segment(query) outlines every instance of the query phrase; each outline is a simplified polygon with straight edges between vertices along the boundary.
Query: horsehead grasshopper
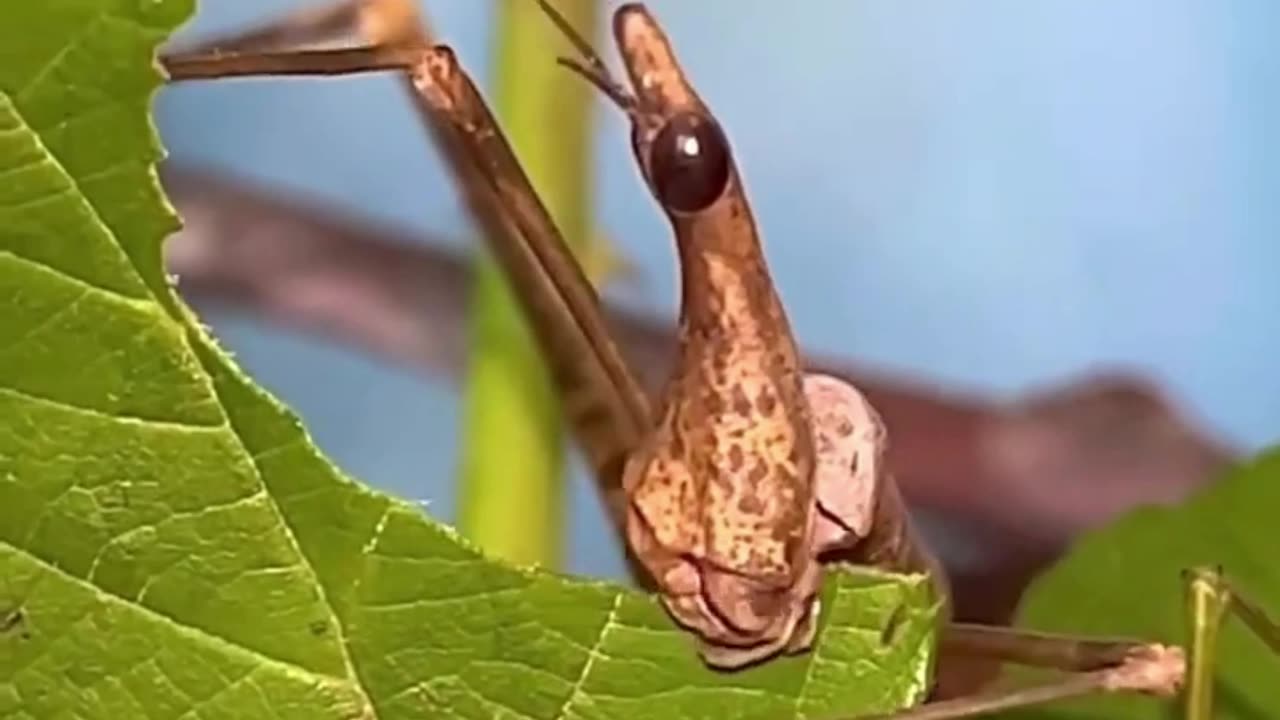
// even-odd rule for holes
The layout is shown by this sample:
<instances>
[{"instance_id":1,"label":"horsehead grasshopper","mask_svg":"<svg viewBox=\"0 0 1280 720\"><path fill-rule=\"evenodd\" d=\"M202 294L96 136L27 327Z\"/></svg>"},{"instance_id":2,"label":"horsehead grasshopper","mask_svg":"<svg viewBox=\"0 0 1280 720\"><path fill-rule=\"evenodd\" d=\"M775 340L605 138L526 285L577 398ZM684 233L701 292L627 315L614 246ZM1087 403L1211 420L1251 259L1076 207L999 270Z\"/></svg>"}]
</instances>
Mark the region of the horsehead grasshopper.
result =
<instances>
[{"instance_id":1,"label":"horsehead grasshopper","mask_svg":"<svg viewBox=\"0 0 1280 720\"><path fill-rule=\"evenodd\" d=\"M898 570L929 571L946 597L945 578L911 527L892 480L878 465L881 438L875 413L852 388L834 388L851 427L866 432L852 440L824 436L819 398L795 364L794 342L770 283L742 185L720 126L690 85L659 25L640 4L623 5L615 12L614 31L633 89L614 80L592 48L543 0L540 5L580 51L582 60L561 60L613 101L633 121L632 145L644 179L673 224L681 252L685 299L682 308L682 364L656 410L617 351L600 317L595 293L539 201L481 96L447 47L432 44L408 2L368 0L344 3L264 31L213 44L217 52L193 51L163 59L172 80L272 74L340 74L386 70L403 72L410 95L463 189L464 196L529 317L563 396L570 424L589 459L614 523L626 538L637 580L663 592L672 616L699 637L707 663L728 669L783 651L804 651L812 637L812 588L773 605L757 602L762 595L792 590L801 575L813 578L815 532L843 542L846 530L862 541L849 548L835 543L840 559ZM791 409L785 453L796 478L784 498L805 505L802 521L788 513L752 516L757 525L790 523L789 559L798 567L779 584L747 584L717 598L705 576L690 585L687 567L664 577L672 562L650 562L663 534L637 501L656 452L666 466L685 457L660 452L689 444L672 434L693 392L680 379L707 380L707 367L733 369L745 354L758 366L737 378L755 382L766 372L774 402ZM1199 567L1185 574L1193 638L1187 650L1150 643L1055 636L950 622L942 634L942 664L968 655L1063 669L1068 675L1058 682L1007 692L945 699L892 715L900 719L970 717L1097 692L1132 691L1168 697L1181 690L1187 719L1204 720L1213 715L1212 661L1218 624L1229 609L1279 653L1280 629L1253 604L1240 597L1217 570ZM820 444L837 444L837 459L850 461L834 473L866 488L872 500L846 514L838 488L808 478L828 472ZM341 29L359 23L367 44L339 50L281 51L292 40ZM742 328L767 338L782 351L743 353ZM702 408L692 414L710 425L724 413ZM689 306L705 295L717 299L701 314ZM741 617L744 606L763 607L764 617ZM725 267L728 255L748 265ZM717 407L732 401L725 394L710 404ZM755 625L777 631L753 636ZM710 336L726 341L718 352ZM703 254L708 242L720 255ZM724 394L742 390L730 382Z\"/></svg>"}]
</instances>

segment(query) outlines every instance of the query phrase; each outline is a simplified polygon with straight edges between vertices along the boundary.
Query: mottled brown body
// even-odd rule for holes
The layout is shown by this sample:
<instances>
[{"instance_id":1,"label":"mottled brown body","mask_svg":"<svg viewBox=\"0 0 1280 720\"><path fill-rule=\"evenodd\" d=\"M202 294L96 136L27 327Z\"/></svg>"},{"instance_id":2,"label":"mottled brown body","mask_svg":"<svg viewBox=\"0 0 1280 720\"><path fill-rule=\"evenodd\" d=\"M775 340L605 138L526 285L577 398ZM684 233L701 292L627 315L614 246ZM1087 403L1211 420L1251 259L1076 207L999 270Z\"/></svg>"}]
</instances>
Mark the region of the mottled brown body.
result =
<instances>
[{"instance_id":1,"label":"mottled brown body","mask_svg":"<svg viewBox=\"0 0 1280 720\"><path fill-rule=\"evenodd\" d=\"M677 619L699 632L702 654L713 666L732 667L765 657L777 649L799 650L813 642L819 552L859 545L843 560L941 574L924 547L915 542L899 496L883 470L884 428L875 412L855 387L827 375L804 374L796 394L795 350L779 302L773 292L726 141L684 80L660 31L640 5L626 5L615 14L615 30L639 97L625 96L589 50L584 53L593 66L578 68L627 111L633 122L633 143L651 188L674 224L685 269L681 372L671 381L658 426L649 419L648 404L585 403L577 421L634 427L648 439L627 465L628 487L639 490L623 507L646 566L662 573L663 598ZM381 69L407 70L427 115L448 123L458 160L467 162L484 204L502 218L503 242L520 246L503 255L508 266L553 275L564 269L536 249L548 242L559 259L567 256L485 106L447 47L422 48L416 42L303 53L209 54L163 59L172 79L279 74L333 74ZM902 719L974 717L1097 692L1130 691L1171 698L1189 677L1184 649L1160 644L1073 637L952 623L942 636L942 657L1010 660L1069 671L1065 680L1004 692L944 701L891 716ZM1240 596L1218 569L1201 567L1185 574L1195 639L1190 649L1195 666L1185 693L1188 717L1212 716L1212 640L1226 611L1235 611L1266 644L1280 650L1280 626L1258 606ZM592 307L566 300L563 276L522 285L534 304L563 302L569 315ZM795 473L771 482L759 473L742 475L749 450L768 467L786 467ZM567 374L561 381L585 382L627 369L600 361L590 376ZM627 452L629 432L623 430L597 458L607 460ZM769 393L786 394L796 401L778 418ZM792 499L804 491L812 498L805 511L785 512ZM884 658L878 650L872 655L843 658L853 667ZM753 391L763 413L746 412ZM802 537L807 553L795 552L789 540ZM804 472L806 435L812 460ZM612 461L597 465L611 475ZM249 35L270 40L274 32ZM582 433L594 441L606 434Z\"/></svg>"},{"instance_id":2,"label":"mottled brown body","mask_svg":"<svg viewBox=\"0 0 1280 720\"><path fill-rule=\"evenodd\" d=\"M654 435L632 459L624 478L632 508L628 531L633 544L648 551L637 553L675 598L671 609L684 623L701 627L727 644L753 645L766 635L774 645L785 641L808 610L801 576L814 574L811 547L814 522L814 444L796 348L781 304L774 293L744 199L729 197L695 219L677 219L684 287L679 328L680 352Z\"/></svg>"},{"instance_id":3,"label":"mottled brown body","mask_svg":"<svg viewBox=\"0 0 1280 720\"><path fill-rule=\"evenodd\" d=\"M851 446L861 440L852 425L829 416L827 424L815 425L796 342L768 271L759 236L726 139L681 70L662 31L643 7L627 4L614 15L614 32L635 94L633 98L598 75L592 79L622 105L632 119L632 146L647 182L673 225L682 277L678 358L659 407L656 428L629 460L623 475L629 501L627 535L634 554L652 575L673 618L699 635L701 655L714 666L738 667L786 650L804 649L812 642L817 593L822 575L817 553L849 542L857 518L837 519L845 504L818 523L818 444L853 462L873 448ZM872 503L857 493L875 493L875 482L843 489L855 511ZM846 483L852 467L827 467L826 480ZM867 460L863 467L874 474L880 465Z\"/></svg>"}]
</instances>

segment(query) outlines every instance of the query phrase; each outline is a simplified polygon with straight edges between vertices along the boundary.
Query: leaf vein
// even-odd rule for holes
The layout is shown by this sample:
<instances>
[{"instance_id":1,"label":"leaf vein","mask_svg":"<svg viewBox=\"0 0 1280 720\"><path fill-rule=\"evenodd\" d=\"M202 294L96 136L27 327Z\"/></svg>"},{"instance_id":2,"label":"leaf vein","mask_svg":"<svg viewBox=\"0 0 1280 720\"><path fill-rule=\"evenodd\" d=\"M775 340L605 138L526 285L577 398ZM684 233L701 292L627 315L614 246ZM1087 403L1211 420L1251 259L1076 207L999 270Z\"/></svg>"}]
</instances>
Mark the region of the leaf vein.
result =
<instances>
[{"instance_id":1,"label":"leaf vein","mask_svg":"<svg viewBox=\"0 0 1280 720\"><path fill-rule=\"evenodd\" d=\"M57 575L70 583L81 586L93 594L111 603L121 605L127 610L140 613L148 618L163 624L191 639L198 639L217 645L225 651L278 669L282 672L295 677L303 677L313 680L318 677L351 683L351 678L331 676L261 652L252 648L232 641L206 628L186 624L152 607L131 601L90 583L24 548L0 541L0 547L5 547L32 560L51 574Z\"/></svg>"},{"instance_id":2,"label":"leaf vein","mask_svg":"<svg viewBox=\"0 0 1280 720\"><path fill-rule=\"evenodd\" d=\"M592 670L597 657L603 657L601 650L611 630L618 625L617 621L618 615L623 599L623 593L616 593L595 641L586 651L587 656L577 678L572 684L566 697L555 717L560 718L568 716L568 711L581 694L582 689Z\"/></svg>"},{"instance_id":3,"label":"leaf vein","mask_svg":"<svg viewBox=\"0 0 1280 720\"><path fill-rule=\"evenodd\" d=\"M137 297L126 295L112 289L96 285L53 266L32 260L24 256L8 250L0 249L0 258L11 258L18 262L54 276L60 280L105 295L115 302L123 303L135 309L143 309L152 307L155 303L151 298L141 299Z\"/></svg>"},{"instance_id":4,"label":"leaf vein","mask_svg":"<svg viewBox=\"0 0 1280 720\"><path fill-rule=\"evenodd\" d=\"M71 34L68 39L48 60L43 63L22 88L12 95L15 102L26 95L39 86L73 49L89 36L90 32L106 13L100 10L92 15L79 30Z\"/></svg>"},{"instance_id":5,"label":"leaf vein","mask_svg":"<svg viewBox=\"0 0 1280 720\"><path fill-rule=\"evenodd\" d=\"M494 589L485 589L462 595L432 598L420 598L408 601L377 604L362 603L361 608L367 611L382 612L391 612L421 607L425 608L460 603L474 602L512 593L517 593L523 591L525 587L506 587Z\"/></svg>"},{"instance_id":6,"label":"leaf vein","mask_svg":"<svg viewBox=\"0 0 1280 720\"><path fill-rule=\"evenodd\" d=\"M224 510L250 504L261 499L265 494L264 490L259 491L243 497L190 510L171 512L158 522L140 524L108 539L95 555L86 574L86 581L93 583L99 563L109 550L148 530L158 530L168 525L195 517L204 513Z\"/></svg>"},{"instance_id":7,"label":"leaf vein","mask_svg":"<svg viewBox=\"0 0 1280 720\"><path fill-rule=\"evenodd\" d=\"M328 611L333 625L343 662L347 670L347 680L352 681L365 703L377 714L377 707L360 682L360 676L356 669L346 628L315 568L304 549L279 500L271 495L264 471L259 461L249 449L248 445L240 436L238 428L228 419L233 435L243 454L249 461L259 482L267 490L266 497L269 505L280 522L281 527L298 557L302 567L314 584L317 594ZM204 368L220 406L226 407L224 399L208 368Z\"/></svg>"},{"instance_id":8,"label":"leaf vein","mask_svg":"<svg viewBox=\"0 0 1280 720\"><path fill-rule=\"evenodd\" d=\"M12 387L0 386L0 395L9 395L17 399L91 417L100 420L190 432L221 432L227 430L227 424L205 425L167 420L161 420L126 414L114 414L91 408L81 406L62 400L41 396Z\"/></svg>"},{"instance_id":9,"label":"leaf vein","mask_svg":"<svg viewBox=\"0 0 1280 720\"><path fill-rule=\"evenodd\" d=\"M93 292L88 288L81 288L77 295L58 309L50 313L37 323L26 330L23 334L11 341L7 347L0 351L0 357L19 349L28 340L42 332L74 310L85 299Z\"/></svg>"}]
</instances>

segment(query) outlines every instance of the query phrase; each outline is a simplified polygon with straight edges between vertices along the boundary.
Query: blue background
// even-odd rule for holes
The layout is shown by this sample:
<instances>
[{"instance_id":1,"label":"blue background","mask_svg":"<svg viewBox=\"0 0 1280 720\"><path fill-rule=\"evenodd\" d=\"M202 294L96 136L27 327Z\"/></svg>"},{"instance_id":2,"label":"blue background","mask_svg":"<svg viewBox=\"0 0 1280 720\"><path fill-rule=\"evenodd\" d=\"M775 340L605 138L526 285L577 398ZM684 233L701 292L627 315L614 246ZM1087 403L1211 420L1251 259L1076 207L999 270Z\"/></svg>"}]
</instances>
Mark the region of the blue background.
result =
<instances>
[{"instance_id":1,"label":"blue background","mask_svg":"<svg viewBox=\"0 0 1280 720\"><path fill-rule=\"evenodd\" d=\"M1253 449L1280 436L1280 334L1277 330L1280 211L1272 202L1280 183L1280 48L1272 42L1280 5L1268 1L1090 0L829 0L784 4L771 0L650 1L702 94L726 126L748 185L775 276L804 345L877 367L1002 397L1103 365L1142 370L1166 387L1190 414L1230 440ZM160 99L160 127L172 156L286 184L387 220L464 239L468 226L445 175L392 78L211 83L168 89ZM428 503L436 516L452 518L458 412L456 389L321 341L293 336L243 317L212 316L215 332L257 379L301 413L318 443L344 468L367 482ZM598 223L643 272L642 284L616 294L631 305L673 314L677 295L669 232L633 168L622 117L601 106L598 127ZM427 15L480 81L488 77L493 2L431 0ZM580 472L574 480L571 570L612 575L619 571L616 553L591 540L605 535L594 497ZM183 37L243 26L299 3L258 0L208 0Z\"/></svg>"}]
</instances>

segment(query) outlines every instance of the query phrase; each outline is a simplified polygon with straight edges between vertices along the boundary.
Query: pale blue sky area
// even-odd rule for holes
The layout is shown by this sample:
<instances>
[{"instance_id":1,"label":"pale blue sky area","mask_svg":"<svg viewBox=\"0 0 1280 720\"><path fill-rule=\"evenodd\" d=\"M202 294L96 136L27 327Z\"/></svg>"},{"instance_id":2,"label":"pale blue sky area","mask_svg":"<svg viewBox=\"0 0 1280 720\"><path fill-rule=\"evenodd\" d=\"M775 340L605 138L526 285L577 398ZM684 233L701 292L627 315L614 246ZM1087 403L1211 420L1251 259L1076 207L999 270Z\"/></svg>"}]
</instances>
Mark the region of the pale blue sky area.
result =
<instances>
[{"instance_id":1,"label":"pale blue sky area","mask_svg":"<svg viewBox=\"0 0 1280 720\"><path fill-rule=\"evenodd\" d=\"M666 1L648 3L667 28L687 70L730 133L777 279L803 343L881 367L1005 395L1101 365L1140 369L1163 383L1185 407L1230 439L1254 448L1280 436L1280 286L1275 282L1280 252L1280 52L1268 29L1280 26L1280 5L1264 0L1035 0ZM161 128L174 159L207 162L305 190L389 220L465 238L465 217L394 80L366 79L203 84L166 91L160 103ZM432 503L433 513L451 518L457 412L455 391L345 350L234 318L212 318L217 333L257 379L300 411L317 440L346 470L375 485ZM644 272L641 289L624 292L625 301L673 313L676 289L669 232L635 173L622 117L600 107L598 222ZM487 77L491 2L432 0L428 14L479 80ZM594 501L580 475L575 481L572 570L613 574L617 559L586 539L603 536ZM259 0L209 0L191 33L224 29L300 3Z\"/></svg>"}]
</instances>

